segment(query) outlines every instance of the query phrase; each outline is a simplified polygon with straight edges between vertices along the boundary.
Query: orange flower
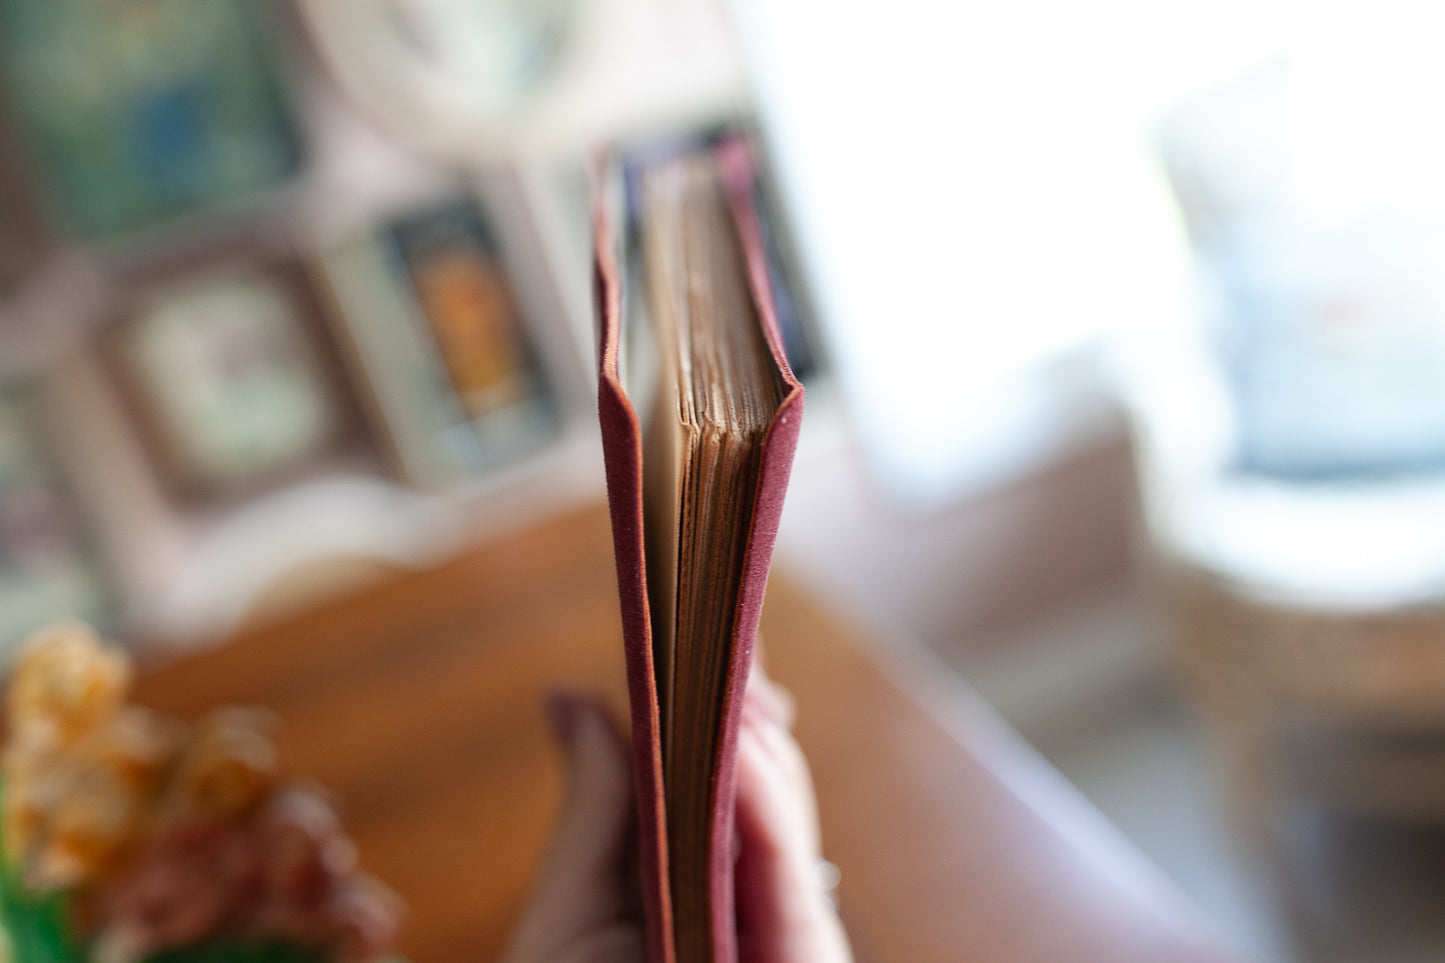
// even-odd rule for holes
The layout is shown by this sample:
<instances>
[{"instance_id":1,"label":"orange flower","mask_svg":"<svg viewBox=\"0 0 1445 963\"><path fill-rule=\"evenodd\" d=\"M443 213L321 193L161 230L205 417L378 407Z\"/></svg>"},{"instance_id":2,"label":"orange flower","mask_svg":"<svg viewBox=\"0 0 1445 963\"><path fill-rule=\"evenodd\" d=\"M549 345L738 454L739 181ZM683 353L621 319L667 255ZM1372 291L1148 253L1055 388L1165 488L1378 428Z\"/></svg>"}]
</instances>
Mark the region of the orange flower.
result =
<instances>
[{"instance_id":1,"label":"orange flower","mask_svg":"<svg viewBox=\"0 0 1445 963\"><path fill-rule=\"evenodd\" d=\"M108 720L82 737L72 748L70 755L78 764L106 770L134 793L148 797L158 792L185 743L186 727L181 723L140 706L131 705L123 708Z\"/></svg>"},{"instance_id":2,"label":"orange flower","mask_svg":"<svg viewBox=\"0 0 1445 963\"><path fill-rule=\"evenodd\" d=\"M148 799L132 791L116 773L95 767L77 767L61 775L64 784L53 800L44 822L43 836L34 853L26 862L26 882L39 890L69 889L90 884L119 866L141 838L147 826Z\"/></svg>"},{"instance_id":3,"label":"orange flower","mask_svg":"<svg viewBox=\"0 0 1445 963\"><path fill-rule=\"evenodd\" d=\"M5 786L3 801L3 836L6 859L18 860L31 851L42 834L47 815L52 808L55 791L54 780L48 777L55 769L59 759L54 730L45 726L32 726L13 733L3 755Z\"/></svg>"},{"instance_id":4,"label":"orange flower","mask_svg":"<svg viewBox=\"0 0 1445 963\"><path fill-rule=\"evenodd\" d=\"M27 880L44 888L67 887L89 883L115 868L138 844L148 830L152 808L184 738L184 726L139 707L130 705L81 737L67 752L45 756L25 753L23 740L11 747L10 768L12 782L6 787L6 852L24 863Z\"/></svg>"},{"instance_id":5,"label":"orange flower","mask_svg":"<svg viewBox=\"0 0 1445 963\"><path fill-rule=\"evenodd\" d=\"M279 756L270 734L276 724L274 715L262 709L224 708L214 712L199 725L189 748L182 759L170 790L170 803L174 818L185 820L225 819L237 817L255 808L276 786L279 774Z\"/></svg>"},{"instance_id":6,"label":"orange flower","mask_svg":"<svg viewBox=\"0 0 1445 963\"><path fill-rule=\"evenodd\" d=\"M10 728L13 733L36 727L49 732L59 746L67 745L114 714L125 699L131 680L131 669L125 653L117 647L104 644L89 626L75 620L52 624L32 634L12 665L8 704Z\"/></svg>"}]
</instances>

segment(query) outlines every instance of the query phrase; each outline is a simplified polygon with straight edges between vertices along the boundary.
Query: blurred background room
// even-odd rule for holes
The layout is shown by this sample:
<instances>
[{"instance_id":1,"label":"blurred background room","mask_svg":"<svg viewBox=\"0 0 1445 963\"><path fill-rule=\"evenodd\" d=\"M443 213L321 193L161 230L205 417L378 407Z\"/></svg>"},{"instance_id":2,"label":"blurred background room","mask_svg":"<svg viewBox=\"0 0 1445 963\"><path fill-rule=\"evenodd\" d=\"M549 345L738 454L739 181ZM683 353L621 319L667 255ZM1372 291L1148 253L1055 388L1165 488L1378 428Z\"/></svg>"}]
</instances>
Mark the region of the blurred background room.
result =
<instances>
[{"instance_id":1,"label":"blurred background room","mask_svg":"<svg viewBox=\"0 0 1445 963\"><path fill-rule=\"evenodd\" d=\"M1445 960L1445 270L1445 13L1431 3L1156 0L841 3L675 0L0 0L0 648L60 615L90 619L152 666L174 665L270 630L303 640L322 613L589 511L605 497L595 407L588 164L599 147L739 128L754 139L781 318L809 402L775 566L942 703L981 696L1161 872L1238 958L1268 962ZM505 626L473 625L476 647Z\"/></svg>"}]
</instances>

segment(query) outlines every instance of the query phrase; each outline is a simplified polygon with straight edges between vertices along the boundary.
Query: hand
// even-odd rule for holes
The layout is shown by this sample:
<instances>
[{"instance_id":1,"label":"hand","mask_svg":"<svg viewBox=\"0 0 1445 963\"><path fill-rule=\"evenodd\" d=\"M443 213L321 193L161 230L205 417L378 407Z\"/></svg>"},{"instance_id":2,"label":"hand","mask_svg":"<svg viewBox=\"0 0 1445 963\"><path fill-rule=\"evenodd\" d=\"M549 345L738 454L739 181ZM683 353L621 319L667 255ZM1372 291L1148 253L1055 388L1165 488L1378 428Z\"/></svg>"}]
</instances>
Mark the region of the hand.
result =
<instances>
[{"instance_id":1,"label":"hand","mask_svg":"<svg viewBox=\"0 0 1445 963\"><path fill-rule=\"evenodd\" d=\"M601 704L578 694L559 692L548 696L548 717L568 768L566 799L539 876L503 959L504 963L635 963L646 960L646 939L635 871L633 794L628 753L624 742Z\"/></svg>"},{"instance_id":2,"label":"hand","mask_svg":"<svg viewBox=\"0 0 1445 963\"><path fill-rule=\"evenodd\" d=\"M504 959L506 963L635 963L646 960L646 943L634 854L632 785L626 744L600 705L584 697L562 693L549 700L549 714L568 764L568 793L552 844ZM820 874L819 837L813 790L804 757L788 729L792 714L791 699L756 669L750 681L739 734L738 766L736 898L740 963L848 963L852 956Z\"/></svg>"}]
</instances>

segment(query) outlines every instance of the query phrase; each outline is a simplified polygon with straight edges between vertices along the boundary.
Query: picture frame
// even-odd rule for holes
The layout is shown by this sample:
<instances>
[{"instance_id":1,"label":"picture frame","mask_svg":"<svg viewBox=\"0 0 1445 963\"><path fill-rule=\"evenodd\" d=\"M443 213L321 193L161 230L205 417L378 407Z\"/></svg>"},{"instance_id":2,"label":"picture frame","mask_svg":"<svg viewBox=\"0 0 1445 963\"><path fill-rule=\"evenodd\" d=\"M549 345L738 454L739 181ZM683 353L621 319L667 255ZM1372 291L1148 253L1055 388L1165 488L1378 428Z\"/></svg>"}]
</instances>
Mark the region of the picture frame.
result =
<instances>
[{"instance_id":1,"label":"picture frame","mask_svg":"<svg viewBox=\"0 0 1445 963\"><path fill-rule=\"evenodd\" d=\"M35 173L51 225L60 233L85 242L102 242L128 236L202 210L255 198L293 178L302 164L301 144L267 26L265 6L249 0L217 0L199 5L182 0L148 0L146 4L108 3L97 0L0 0L0 89L28 170Z\"/></svg>"},{"instance_id":2,"label":"picture frame","mask_svg":"<svg viewBox=\"0 0 1445 963\"><path fill-rule=\"evenodd\" d=\"M34 262L33 251L21 214L7 196L0 199L0 299L10 293L20 282ZM0 161L1 169L4 161ZM1 178L4 170L0 170Z\"/></svg>"},{"instance_id":3,"label":"picture frame","mask_svg":"<svg viewBox=\"0 0 1445 963\"><path fill-rule=\"evenodd\" d=\"M322 318L322 303L306 269L299 259L226 255L133 285L125 310L109 330L103 349L164 484L182 501L198 502L241 497L302 473L355 440L355 412Z\"/></svg>"},{"instance_id":4,"label":"picture frame","mask_svg":"<svg viewBox=\"0 0 1445 963\"><path fill-rule=\"evenodd\" d=\"M92 538L89 520L66 482L55 454L48 448L39 411L39 388L33 381L0 383L0 661L4 661L31 631L60 618L79 618L104 627L115 617L116 598Z\"/></svg>"},{"instance_id":5,"label":"picture frame","mask_svg":"<svg viewBox=\"0 0 1445 963\"><path fill-rule=\"evenodd\" d=\"M18 148L12 134L11 116L0 101L0 300L12 293L42 262L51 251L53 239L46 230L43 216L34 199L33 179L26 176Z\"/></svg>"},{"instance_id":6,"label":"picture frame","mask_svg":"<svg viewBox=\"0 0 1445 963\"><path fill-rule=\"evenodd\" d=\"M557 431L562 417L537 328L505 259L496 226L478 196L467 194L420 207L321 252L315 263L333 309L329 313L360 391L367 415L400 477L416 487L437 487L504 464L542 447Z\"/></svg>"}]
</instances>

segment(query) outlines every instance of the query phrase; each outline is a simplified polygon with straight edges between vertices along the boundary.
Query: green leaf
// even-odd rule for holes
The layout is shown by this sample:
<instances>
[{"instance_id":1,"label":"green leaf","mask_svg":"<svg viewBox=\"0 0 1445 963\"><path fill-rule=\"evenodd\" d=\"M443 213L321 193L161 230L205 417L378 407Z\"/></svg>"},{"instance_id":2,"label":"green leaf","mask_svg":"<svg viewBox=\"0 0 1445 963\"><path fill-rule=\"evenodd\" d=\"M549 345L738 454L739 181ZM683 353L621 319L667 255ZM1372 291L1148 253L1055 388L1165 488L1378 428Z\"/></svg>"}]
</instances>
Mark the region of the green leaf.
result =
<instances>
[{"instance_id":1,"label":"green leaf","mask_svg":"<svg viewBox=\"0 0 1445 963\"><path fill-rule=\"evenodd\" d=\"M71 932L67 900L61 893L33 893L25 890L13 869L7 868L0 876L0 921L9 940L13 963L83 963L85 957L82 948Z\"/></svg>"},{"instance_id":2,"label":"green leaf","mask_svg":"<svg viewBox=\"0 0 1445 963\"><path fill-rule=\"evenodd\" d=\"M12 963L84 963L85 955L82 947L71 931L67 897L59 892L39 893L28 890L21 881L19 867L12 864L0 865L0 919ZM0 782L0 793L4 783Z\"/></svg>"}]
</instances>

